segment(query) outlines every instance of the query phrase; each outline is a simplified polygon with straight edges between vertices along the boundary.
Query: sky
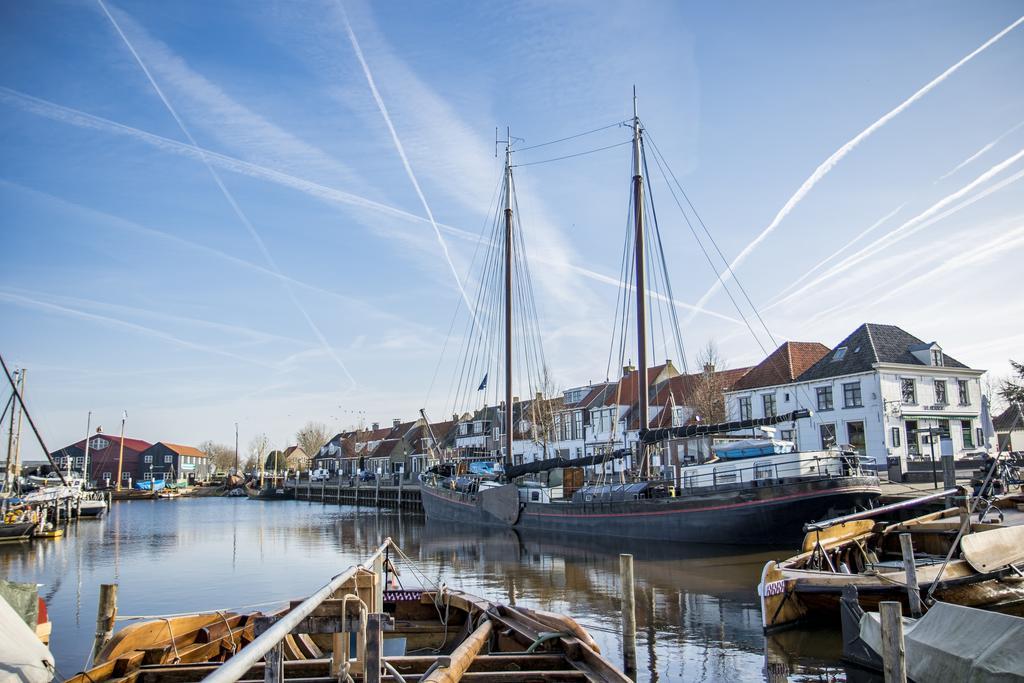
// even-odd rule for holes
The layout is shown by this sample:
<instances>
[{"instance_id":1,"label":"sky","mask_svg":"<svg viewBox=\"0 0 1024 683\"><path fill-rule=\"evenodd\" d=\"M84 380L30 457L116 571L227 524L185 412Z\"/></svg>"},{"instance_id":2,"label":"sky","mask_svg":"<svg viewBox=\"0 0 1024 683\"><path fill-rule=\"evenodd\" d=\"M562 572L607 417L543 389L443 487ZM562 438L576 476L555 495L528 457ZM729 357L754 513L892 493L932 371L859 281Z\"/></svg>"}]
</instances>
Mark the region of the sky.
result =
<instances>
[{"instance_id":1,"label":"sky","mask_svg":"<svg viewBox=\"0 0 1024 683\"><path fill-rule=\"evenodd\" d=\"M191 444L233 441L236 422L243 447L258 432L282 446L309 419L335 429L427 415L437 421L460 409L457 385L479 276L481 240L491 225L504 156L495 154L496 129L512 131L519 223L529 259L539 332L554 387L563 389L603 380L609 373L631 173L629 141L634 85L649 152L655 144L735 274L720 285L651 159L649 176L688 364L712 340L728 367L755 364L784 339L835 344L862 322L896 324L973 367L1004 376L1024 345L1024 297L1019 292L1024 238L1024 14L1019 2L709 3L513 2L148 2L55 0L0 5L0 350L9 367L26 368L28 404L51 451L83 437L88 421L116 435L125 410L129 437ZM656 347L653 360L679 360L675 352ZM23 457L41 454L26 434ZM558 144L526 148L597 129ZM705 235L703 245L726 268Z\"/></svg>"}]
</instances>

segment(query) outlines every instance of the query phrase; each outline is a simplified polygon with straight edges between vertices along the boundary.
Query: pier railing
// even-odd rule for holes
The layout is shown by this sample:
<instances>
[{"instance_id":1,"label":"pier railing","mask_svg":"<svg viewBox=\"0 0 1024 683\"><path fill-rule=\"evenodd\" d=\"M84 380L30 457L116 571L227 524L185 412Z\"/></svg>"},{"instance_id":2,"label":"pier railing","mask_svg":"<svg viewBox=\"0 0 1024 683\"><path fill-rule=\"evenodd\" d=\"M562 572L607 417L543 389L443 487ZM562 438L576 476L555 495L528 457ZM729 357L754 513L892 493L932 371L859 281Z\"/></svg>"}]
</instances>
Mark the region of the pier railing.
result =
<instances>
[{"instance_id":1,"label":"pier railing","mask_svg":"<svg viewBox=\"0 0 1024 683\"><path fill-rule=\"evenodd\" d=\"M765 484L785 480L804 479L823 479L867 474L865 466L870 459L860 455L822 451L824 452L798 452L790 454L752 457L743 461L726 461L682 468L680 478L682 492L704 488L719 488L759 482Z\"/></svg>"},{"instance_id":2,"label":"pier railing","mask_svg":"<svg viewBox=\"0 0 1024 683\"><path fill-rule=\"evenodd\" d=\"M394 544L391 538L386 538L366 560L363 564L352 566L331 579L328 583L276 620L251 642L202 680L206 683L234 683L245 677L248 672L266 658L265 681L283 681L282 660L283 640L326 601L330 599L347 584L353 584L360 573L372 572L374 576L372 603L368 611L381 612L383 604L385 554ZM347 644L349 634L344 632L345 640Z\"/></svg>"}]
</instances>

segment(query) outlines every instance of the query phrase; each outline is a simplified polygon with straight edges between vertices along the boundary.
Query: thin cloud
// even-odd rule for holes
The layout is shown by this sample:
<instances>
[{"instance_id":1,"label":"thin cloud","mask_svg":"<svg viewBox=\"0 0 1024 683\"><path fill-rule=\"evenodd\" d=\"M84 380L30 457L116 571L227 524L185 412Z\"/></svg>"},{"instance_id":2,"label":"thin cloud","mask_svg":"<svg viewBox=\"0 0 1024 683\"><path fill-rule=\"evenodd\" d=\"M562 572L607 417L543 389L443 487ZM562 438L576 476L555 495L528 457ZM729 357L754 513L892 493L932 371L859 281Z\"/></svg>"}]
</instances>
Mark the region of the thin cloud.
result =
<instances>
[{"instance_id":1,"label":"thin cloud","mask_svg":"<svg viewBox=\"0 0 1024 683\"><path fill-rule=\"evenodd\" d=\"M773 307L778 306L797 297L827 280L831 280L884 248L904 239L1006 187L1024 177L1024 171L1019 172L943 211L945 207L968 194L980 185L986 182L1024 156L1023 149L1002 162L994 166L970 183L938 201L927 209L848 257L818 277L776 302Z\"/></svg>"},{"instance_id":2,"label":"thin cloud","mask_svg":"<svg viewBox=\"0 0 1024 683\"><path fill-rule=\"evenodd\" d=\"M1006 137L1024 125L1024 120L1009 129L992 141L964 160L944 175L940 176L936 182L946 179L981 156L992 148Z\"/></svg>"},{"instance_id":3,"label":"thin cloud","mask_svg":"<svg viewBox=\"0 0 1024 683\"><path fill-rule=\"evenodd\" d=\"M702 308L742 263L778 226L781 222L811 190L836 164L863 141L974 58L1024 22L1024 16L1022 16L938 76L843 145L817 167L814 171L780 210L768 226L735 257L722 277L717 279L703 296L697 301L696 306Z\"/></svg>"},{"instance_id":4,"label":"thin cloud","mask_svg":"<svg viewBox=\"0 0 1024 683\"><path fill-rule=\"evenodd\" d=\"M222 180L214 167L200 149L191 133L159 86L140 56L102 0L97 0L99 5L146 76L150 83L186 138L193 147L200 151L203 161L216 184L238 218L250 234L271 269L276 273L282 273L265 243ZM295 307L303 317L321 345L342 371L350 383L350 389L355 389L357 383L345 364L334 350L300 301L288 281L282 281L284 288Z\"/></svg>"}]
</instances>

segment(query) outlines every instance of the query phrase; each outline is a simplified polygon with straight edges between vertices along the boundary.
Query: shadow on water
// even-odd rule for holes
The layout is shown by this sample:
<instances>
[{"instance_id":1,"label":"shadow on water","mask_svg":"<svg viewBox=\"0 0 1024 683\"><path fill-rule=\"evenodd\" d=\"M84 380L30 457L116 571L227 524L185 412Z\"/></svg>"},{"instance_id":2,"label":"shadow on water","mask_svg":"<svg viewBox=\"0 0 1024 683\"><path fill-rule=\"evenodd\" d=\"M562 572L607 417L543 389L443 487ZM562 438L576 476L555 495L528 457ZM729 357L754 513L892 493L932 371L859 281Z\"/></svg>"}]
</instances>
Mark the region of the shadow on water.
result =
<instances>
[{"instance_id":1,"label":"shadow on water","mask_svg":"<svg viewBox=\"0 0 1024 683\"><path fill-rule=\"evenodd\" d=\"M406 570L400 578L406 586L441 582L492 599L569 614L587 627L612 661L622 662L619 564L618 553L633 553L636 584L638 681L844 680L847 674L837 662L841 646L837 629L794 630L765 639L755 589L765 561L791 554L790 549L635 542L440 525L395 512L295 501L253 501L245 499L203 498L116 503L107 519L74 523L64 539L0 548L0 574L13 580L41 582L54 626L52 646L61 676L83 668L93 632L99 583L119 583L119 614L142 616L274 603L309 594L342 569L363 559L384 537L391 536L415 562L422 574Z\"/></svg>"}]
</instances>

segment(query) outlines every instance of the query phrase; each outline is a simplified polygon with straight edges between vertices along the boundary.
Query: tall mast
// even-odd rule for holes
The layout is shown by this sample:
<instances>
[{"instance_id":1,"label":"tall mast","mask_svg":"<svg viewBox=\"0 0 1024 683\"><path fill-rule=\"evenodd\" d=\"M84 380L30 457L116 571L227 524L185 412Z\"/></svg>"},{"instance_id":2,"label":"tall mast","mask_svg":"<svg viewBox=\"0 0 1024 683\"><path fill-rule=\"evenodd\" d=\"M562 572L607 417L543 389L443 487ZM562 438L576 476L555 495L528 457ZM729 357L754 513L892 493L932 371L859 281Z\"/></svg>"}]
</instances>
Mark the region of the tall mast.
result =
<instances>
[{"instance_id":1,"label":"tall mast","mask_svg":"<svg viewBox=\"0 0 1024 683\"><path fill-rule=\"evenodd\" d=\"M511 466L513 459L512 453L513 439L512 372L512 316L513 220L511 146L511 132L507 129L505 164L505 251L504 255L505 263L505 420L505 456L506 466Z\"/></svg>"},{"instance_id":2,"label":"tall mast","mask_svg":"<svg viewBox=\"0 0 1024 683\"><path fill-rule=\"evenodd\" d=\"M91 433L91 411L89 411L87 418L87 426L84 450L83 469L84 487L88 488L90 483L89 457Z\"/></svg>"},{"instance_id":3,"label":"tall mast","mask_svg":"<svg viewBox=\"0 0 1024 683\"><path fill-rule=\"evenodd\" d=\"M637 343L637 355L638 361L637 380L639 429L641 434L649 428L649 406L647 370L645 265L644 200L644 193L641 156L642 150L642 132L637 112L637 100L634 86L633 103L634 107L633 126L633 158L634 162L633 185L633 202L635 233L634 237L635 249L635 276ZM637 453L641 466L641 475L646 478L650 473L650 466L646 456L646 448L641 440L637 442Z\"/></svg>"}]
</instances>

